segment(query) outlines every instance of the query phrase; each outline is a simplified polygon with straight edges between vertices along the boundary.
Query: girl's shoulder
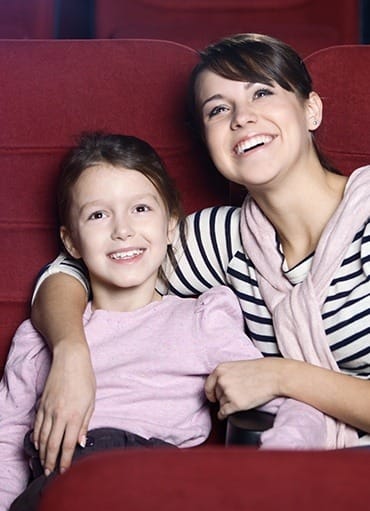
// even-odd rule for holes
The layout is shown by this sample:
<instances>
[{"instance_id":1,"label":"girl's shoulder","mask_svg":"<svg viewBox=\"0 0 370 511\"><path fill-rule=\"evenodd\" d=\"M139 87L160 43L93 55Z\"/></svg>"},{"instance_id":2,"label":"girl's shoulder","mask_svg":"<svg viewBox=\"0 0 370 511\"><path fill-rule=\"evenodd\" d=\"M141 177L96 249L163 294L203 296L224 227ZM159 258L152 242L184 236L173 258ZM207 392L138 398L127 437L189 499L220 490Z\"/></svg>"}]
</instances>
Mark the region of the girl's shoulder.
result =
<instances>
[{"instance_id":1,"label":"girl's shoulder","mask_svg":"<svg viewBox=\"0 0 370 511\"><path fill-rule=\"evenodd\" d=\"M42 352L48 353L49 351L43 338L33 326L31 320L27 319L20 324L15 333L11 343L6 365L14 366L19 364L20 366L24 365L26 361L36 360Z\"/></svg>"},{"instance_id":2,"label":"girl's shoulder","mask_svg":"<svg viewBox=\"0 0 370 511\"><path fill-rule=\"evenodd\" d=\"M221 321L225 321L226 318L239 324L243 329L243 317L239 302L234 292L227 286L220 285L207 290L198 297L194 306L195 314L203 315L209 321L215 324Z\"/></svg>"}]
</instances>

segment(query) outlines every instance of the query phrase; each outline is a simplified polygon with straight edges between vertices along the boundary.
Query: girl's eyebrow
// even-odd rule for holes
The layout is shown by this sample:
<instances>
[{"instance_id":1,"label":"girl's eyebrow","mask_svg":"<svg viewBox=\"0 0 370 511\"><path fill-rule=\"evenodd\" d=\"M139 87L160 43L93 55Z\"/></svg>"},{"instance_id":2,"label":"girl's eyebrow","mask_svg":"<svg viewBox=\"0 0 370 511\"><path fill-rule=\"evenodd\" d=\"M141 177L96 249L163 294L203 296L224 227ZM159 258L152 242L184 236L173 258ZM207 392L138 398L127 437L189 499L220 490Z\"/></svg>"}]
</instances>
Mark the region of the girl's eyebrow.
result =
<instances>
[{"instance_id":1,"label":"girl's eyebrow","mask_svg":"<svg viewBox=\"0 0 370 511\"><path fill-rule=\"evenodd\" d=\"M130 200L134 202L137 201L153 200L158 204L160 204L158 197L154 194L150 192L142 194L142 192L132 196L131 196ZM87 208L101 206L99 207L104 207L105 201L106 200L102 197L100 198L94 199L83 203L79 209L80 212Z\"/></svg>"}]
</instances>

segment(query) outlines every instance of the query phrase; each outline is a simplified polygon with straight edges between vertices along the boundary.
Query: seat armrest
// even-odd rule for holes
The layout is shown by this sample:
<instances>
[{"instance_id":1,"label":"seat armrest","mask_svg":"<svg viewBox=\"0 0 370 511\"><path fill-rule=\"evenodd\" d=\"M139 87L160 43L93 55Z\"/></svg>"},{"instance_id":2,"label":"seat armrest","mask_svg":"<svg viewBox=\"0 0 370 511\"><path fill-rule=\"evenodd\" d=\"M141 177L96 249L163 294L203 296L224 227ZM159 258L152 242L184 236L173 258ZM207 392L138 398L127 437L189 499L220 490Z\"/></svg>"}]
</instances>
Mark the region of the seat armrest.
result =
<instances>
[{"instance_id":1,"label":"seat armrest","mask_svg":"<svg viewBox=\"0 0 370 511\"><path fill-rule=\"evenodd\" d=\"M228 417L227 421L225 442L227 446L234 445L246 445L259 446L261 442L260 439L262 432L272 428L275 416L269 413L256 410L248 410L234 413Z\"/></svg>"}]
</instances>

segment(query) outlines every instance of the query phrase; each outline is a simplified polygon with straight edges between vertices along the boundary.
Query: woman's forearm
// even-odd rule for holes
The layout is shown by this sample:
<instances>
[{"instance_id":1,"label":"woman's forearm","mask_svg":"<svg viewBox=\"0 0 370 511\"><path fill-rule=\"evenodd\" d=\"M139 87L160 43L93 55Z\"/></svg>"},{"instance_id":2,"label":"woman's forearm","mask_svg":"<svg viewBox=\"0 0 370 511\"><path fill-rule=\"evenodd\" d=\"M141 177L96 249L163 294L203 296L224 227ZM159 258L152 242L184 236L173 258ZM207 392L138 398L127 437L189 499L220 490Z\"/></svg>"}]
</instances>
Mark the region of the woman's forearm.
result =
<instances>
[{"instance_id":1,"label":"woman's forearm","mask_svg":"<svg viewBox=\"0 0 370 511\"><path fill-rule=\"evenodd\" d=\"M218 416L222 419L237 411L254 408L262 405L276 397L288 397L306 403L335 418L358 429L370 432L370 381L325 369L303 362L286 359L269 357L255 360L230 362L220 364L208 377L205 386L206 395L210 401L218 401L220 405Z\"/></svg>"},{"instance_id":2,"label":"woman's forearm","mask_svg":"<svg viewBox=\"0 0 370 511\"><path fill-rule=\"evenodd\" d=\"M63 273L49 276L42 284L34 301L32 313L32 322L48 342L53 353L51 369L39 405L34 426L34 441L39 450L40 457L47 475L54 470L59 453L61 452L59 469L63 471L70 466L76 443L84 444L89 422L94 409L95 399L95 376L91 362L89 348L84 334L82 317L86 303L86 292L78 280Z\"/></svg>"},{"instance_id":3,"label":"woman's forearm","mask_svg":"<svg viewBox=\"0 0 370 511\"><path fill-rule=\"evenodd\" d=\"M370 381L301 362L286 359L278 362L281 366L279 370L279 386L278 393L286 397L290 397L304 402L341 421L359 429L370 432Z\"/></svg>"}]
</instances>

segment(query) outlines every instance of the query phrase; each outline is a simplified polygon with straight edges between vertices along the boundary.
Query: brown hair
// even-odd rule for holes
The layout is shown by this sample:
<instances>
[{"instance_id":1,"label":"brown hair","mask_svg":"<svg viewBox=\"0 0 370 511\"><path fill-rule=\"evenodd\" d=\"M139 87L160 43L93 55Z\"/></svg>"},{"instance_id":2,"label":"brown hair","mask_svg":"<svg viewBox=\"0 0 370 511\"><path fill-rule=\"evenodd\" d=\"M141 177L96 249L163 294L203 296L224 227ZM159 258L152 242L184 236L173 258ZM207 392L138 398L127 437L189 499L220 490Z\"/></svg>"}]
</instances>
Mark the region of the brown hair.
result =
<instances>
[{"instance_id":1,"label":"brown hair","mask_svg":"<svg viewBox=\"0 0 370 511\"><path fill-rule=\"evenodd\" d=\"M77 141L77 145L70 150L63 162L57 190L57 201L60 224L70 227L71 191L73 186L84 171L91 166L104 163L117 167L122 167L140 172L150 180L160 195L167 210L168 216L180 219L184 217L179 194L160 157L154 149L146 142L136 137L118 134L107 134L100 132L88 132L82 134Z\"/></svg>"}]
</instances>

